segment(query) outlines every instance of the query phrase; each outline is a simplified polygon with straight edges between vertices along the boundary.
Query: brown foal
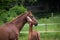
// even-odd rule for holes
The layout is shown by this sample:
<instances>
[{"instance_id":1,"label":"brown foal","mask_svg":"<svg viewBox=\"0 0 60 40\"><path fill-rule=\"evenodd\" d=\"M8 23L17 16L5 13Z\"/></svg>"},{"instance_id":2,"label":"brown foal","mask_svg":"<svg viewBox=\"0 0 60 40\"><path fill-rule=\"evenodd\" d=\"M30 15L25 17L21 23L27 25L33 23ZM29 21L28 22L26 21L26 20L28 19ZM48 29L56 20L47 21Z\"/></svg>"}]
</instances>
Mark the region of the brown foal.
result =
<instances>
[{"instance_id":1,"label":"brown foal","mask_svg":"<svg viewBox=\"0 0 60 40\"><path fill-rule=\"evenodd\" d=\"M29 28L29 32L28 37L29 35L28 40L40 40L40 33L34 30L33 31L33 27L34 23L33 20L32 20L28 17Z\"/></svg>"},{"instance_id":2,"label":"brown foal","mask_svg":"<svg viewBox=\"0 0 60 40\"><path fill-rule=\"evenodd\" d=\"M30 26L29 29L29 36L28 40L40 40L40 33L34 30L33 29L33 24L28 25Z\"/></svg>"}]
</instances>

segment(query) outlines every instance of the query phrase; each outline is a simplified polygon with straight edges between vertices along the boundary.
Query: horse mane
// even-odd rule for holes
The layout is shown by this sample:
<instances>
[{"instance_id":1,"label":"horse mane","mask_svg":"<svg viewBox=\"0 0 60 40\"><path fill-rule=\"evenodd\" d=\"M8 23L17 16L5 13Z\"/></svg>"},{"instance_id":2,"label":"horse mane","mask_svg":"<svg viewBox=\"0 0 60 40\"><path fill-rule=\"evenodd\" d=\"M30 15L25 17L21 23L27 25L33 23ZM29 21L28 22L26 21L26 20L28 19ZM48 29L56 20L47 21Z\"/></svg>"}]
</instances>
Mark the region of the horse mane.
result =
<instances>
[{"instance_id":1,"label":"horse mane","mask_svg":"<svg viewBox=\"0 0 60 40\"><path fill-rule=\"evenodd\" d=\"M14 21L19 18L26 14L27 15L28 13L26 13L27 11L25 11L24 13L22 13L16 17L13 18L11 21L7 22L4 24L3 25L9 24L8 23L12 23ZM2 25L1 25L2 26Z\"/></svg>"},{"instance_id":2,"label":"horse mane","mask_svg":"<svg viewBox=\"0 0 60 40\"><path fill-rule=\"evenodd\" d=\"M21 17L26 14L28 14L24 12L24 13L21 14L11 20L10 22L12 22L17 19Z\"/></svg>"}]
</instances>

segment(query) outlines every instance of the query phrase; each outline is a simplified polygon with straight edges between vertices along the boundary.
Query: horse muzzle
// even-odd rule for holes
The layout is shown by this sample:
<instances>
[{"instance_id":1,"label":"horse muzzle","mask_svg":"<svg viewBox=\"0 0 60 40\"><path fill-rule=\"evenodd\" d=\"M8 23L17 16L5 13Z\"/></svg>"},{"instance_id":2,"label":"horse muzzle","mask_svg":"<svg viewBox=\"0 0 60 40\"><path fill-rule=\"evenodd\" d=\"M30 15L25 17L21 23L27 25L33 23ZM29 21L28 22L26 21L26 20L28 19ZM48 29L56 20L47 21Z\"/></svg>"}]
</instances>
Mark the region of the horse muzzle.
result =
<instances>
[{"instance_id":1,"label":"horse muzzle","mask_svg":"<svg viewBox=\"0 0 60 40\"><path fill-rule=\"evenodd\" d=\"M37 26L39 24L37 23L33 25Z\"/></svg>"}]
</instances>

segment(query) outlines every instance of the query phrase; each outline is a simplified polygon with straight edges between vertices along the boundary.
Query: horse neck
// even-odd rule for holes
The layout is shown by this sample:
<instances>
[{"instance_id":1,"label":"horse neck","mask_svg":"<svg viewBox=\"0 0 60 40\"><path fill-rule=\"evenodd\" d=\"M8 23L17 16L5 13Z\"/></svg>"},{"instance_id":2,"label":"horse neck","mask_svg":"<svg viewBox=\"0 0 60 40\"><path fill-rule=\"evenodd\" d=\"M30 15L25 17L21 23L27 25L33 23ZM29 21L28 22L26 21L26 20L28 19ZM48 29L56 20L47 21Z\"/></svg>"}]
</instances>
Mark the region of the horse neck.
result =
<instances>
[{"instance_id":1,"label":"horse neck","mask_svg":"<svg viewBox=\"0 0 60 40\"><path fill-rule=\"evenodd\" d=\"M33 25L30 25L29 29L29 33L32 33L33 31Z\"/></svg>"},{"instance_id":2,"label":"horse neck","mask_svg":"<svg viewBox=\"0 0 60 40\"><path fill-rule=\"evenodd\" d=\"M21 16L16 18L16 19L11 22L17 27L18 31L22 31L21 30L25 24L26 22L26 18L25 20L26 16L27 15L21 15Z\"/></svg>"}]
</instances>

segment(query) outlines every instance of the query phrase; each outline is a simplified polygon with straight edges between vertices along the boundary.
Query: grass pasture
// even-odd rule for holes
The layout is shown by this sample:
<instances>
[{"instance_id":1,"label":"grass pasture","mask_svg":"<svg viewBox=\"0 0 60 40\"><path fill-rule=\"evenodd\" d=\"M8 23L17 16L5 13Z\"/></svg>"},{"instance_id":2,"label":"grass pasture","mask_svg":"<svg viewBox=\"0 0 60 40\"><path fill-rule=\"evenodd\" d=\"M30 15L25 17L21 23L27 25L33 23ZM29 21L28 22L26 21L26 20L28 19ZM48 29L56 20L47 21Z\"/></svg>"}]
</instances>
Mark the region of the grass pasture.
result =
<instances>
[{"instance_id":1,"label":"grass pasture","mask_svg":"<svg viewBox=\"0 0 60 40\"><path fill-rule=\"evenodd\" d=\"M50 32L52 33L47 32L49 33L40 33L40 39L43 40L60 40L60 31L59 33L53 32L54 33ZM28 40L28 34L26 33L20 33L19 38L19 40Z\"/></svg>"},{"instance_id":2,"label":"grass pasture","mask_svg":"<svg viewBox=\"0 0 60 40\"><path fill-rule=\"evenodd\" d=\"M45 30L50 31L60 31L60 25L59 27L60 23L58 26L57 24L47 25L43 24L45 25L39 25L38 23L38 26L34 26L33 29L39 31L47 31ZM29 25L27 23L22 30L23 31L28 31L29 29ZM46 27L47 27L47 28L46 29Z\"/></svg>"},{"instance_id":3,"label":"grass pasture","mask_svg":"<svg viewBox=\"0 0 60 40\"><path fill-rule=\"evenodd\" d=\"M41 31L41 33L40 33L40 38L41 40L60 40L60 26L59 26L60 24L57 25L57 24L47 25L47 26L46 25L40 25L39 23L38 26L34 26L33 29L36 30L40 32ZM20 35L19 35L19 40L28 40L28 33L26 33L26 30L27 32L29 31L29 25L27 24L23 28L21 31ZM43 31L46 31L46 32L43 32ZM50 31L50 32L47 32L47 31ZM22 32L25 32L25 33L22 33ZM53 31L52 33L51 31ZM47 28L46 27L47 27ZM55 31L56 31L56 32Z\"/></svg>"}]
</instances>

